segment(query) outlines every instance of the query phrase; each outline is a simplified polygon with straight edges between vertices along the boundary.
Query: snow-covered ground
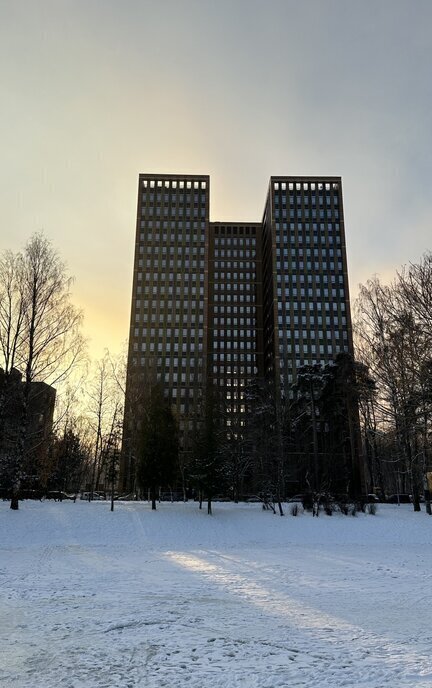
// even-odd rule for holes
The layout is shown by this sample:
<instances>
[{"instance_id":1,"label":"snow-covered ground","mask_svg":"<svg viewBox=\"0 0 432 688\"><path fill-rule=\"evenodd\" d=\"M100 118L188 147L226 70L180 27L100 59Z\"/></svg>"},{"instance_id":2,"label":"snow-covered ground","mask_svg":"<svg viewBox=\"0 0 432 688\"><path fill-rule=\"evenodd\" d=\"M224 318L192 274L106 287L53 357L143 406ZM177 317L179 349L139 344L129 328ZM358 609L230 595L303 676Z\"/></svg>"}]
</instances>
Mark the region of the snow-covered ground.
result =
<instances>
[{"instance_id":1,"label":"snow-covered ground","mask_svg":"<svg viewBox=\"0 0 432 688\"><path fill-rule=\"evenodd\" d=\"M377 515L340 516L313 518L308 514L281 517L261 510L260 505L216 504L212 518L194 504L161 504L155 514L146 503L118 503L113 514L106 502L22 503L19 512L12 512L5 501L0 504L0 687L113 687L266 688L287 687L424 688L432 686L432 519L423 512L415 515L410 505L379 506Z\"/></svg>"}]
</instances>

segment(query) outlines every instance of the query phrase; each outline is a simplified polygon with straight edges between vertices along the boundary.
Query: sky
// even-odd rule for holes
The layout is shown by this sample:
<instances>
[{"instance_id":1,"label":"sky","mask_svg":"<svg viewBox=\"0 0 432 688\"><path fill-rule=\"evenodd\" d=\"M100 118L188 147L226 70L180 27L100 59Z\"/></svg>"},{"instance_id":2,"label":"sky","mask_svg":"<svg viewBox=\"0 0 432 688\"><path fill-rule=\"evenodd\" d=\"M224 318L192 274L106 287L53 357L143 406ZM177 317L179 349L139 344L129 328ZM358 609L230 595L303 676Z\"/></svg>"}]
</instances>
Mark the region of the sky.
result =
<instances>
[{"instance_id":1,"label":"sky","mask_svg":"<svg viewBox=\"0 0 432 688\"><path fill-rule=\"evenodd\" d=\"M73 302L84 310L90 354L99 359L106 347L117 353L128 336L139 172L211 175L210 220L260 221L270 175L342 175L350 286L354 298L359 284L376 274L389 281L401 265L417 260L432 247L432 216L430 187L432 176L432 2L426 0L169 0L0 0L0 167L1 249L20 250L34 232L43 230L74 274Z\"/></svg>"}]
</instances>

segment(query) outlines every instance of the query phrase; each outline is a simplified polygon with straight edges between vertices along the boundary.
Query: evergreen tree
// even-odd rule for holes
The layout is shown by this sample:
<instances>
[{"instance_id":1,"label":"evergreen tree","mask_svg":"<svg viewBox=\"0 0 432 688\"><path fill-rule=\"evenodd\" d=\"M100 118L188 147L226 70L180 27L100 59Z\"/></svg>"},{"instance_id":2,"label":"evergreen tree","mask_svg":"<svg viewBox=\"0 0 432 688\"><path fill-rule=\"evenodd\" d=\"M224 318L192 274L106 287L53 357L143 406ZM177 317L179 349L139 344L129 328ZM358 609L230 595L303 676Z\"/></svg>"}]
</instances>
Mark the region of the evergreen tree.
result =
<instances>
[{"instance_id":1,"label":"evergreen tree","mask_svg":"<svg viewBox=\"0 0 432 688\"><path fill-rule=\"evenodd\" d=\"M156 500L159 489L171 481L178 459L178 435L176 422L172 412L169 400L164 397L162 387L158 384L152 387L143 415L141 430L141 437L136 472L136 478L141 490L149 490L153 510L156 510Z\"/></svg>"},{"instance_id":2,"label":"evergreen tree","mask_svg":"<svg viewBox=\"0 0 432 688\"><path fill-rule=\"evenodd\" d=\"M55 467L53 473L50 479L51 489L62 489L68 492L72 491L76 493L79 491L82 476L86 459L86 452L82 444L81 439L78 434L69 428L65 430L63 436L53 442L52 452L54 453Z\"/></svg>"},{"instance_id":3,"label":"evergreen tree","mask_svg":"<svg viewBox=\"0 0 432 688\"><path fill-rule=\"evenodd\" d=\"M207 390L207 393L201 426L201 431L197 434L190 471L191 478L198 488L200 507L201 509L203 494L207 499L207 505L208 514L212 514L212 499L226 484L226 474L223 449L221 440L223 433L226 438L226 428L220 426L216 403L217 395L211 390Z\"/></svg>"}]
</instances>

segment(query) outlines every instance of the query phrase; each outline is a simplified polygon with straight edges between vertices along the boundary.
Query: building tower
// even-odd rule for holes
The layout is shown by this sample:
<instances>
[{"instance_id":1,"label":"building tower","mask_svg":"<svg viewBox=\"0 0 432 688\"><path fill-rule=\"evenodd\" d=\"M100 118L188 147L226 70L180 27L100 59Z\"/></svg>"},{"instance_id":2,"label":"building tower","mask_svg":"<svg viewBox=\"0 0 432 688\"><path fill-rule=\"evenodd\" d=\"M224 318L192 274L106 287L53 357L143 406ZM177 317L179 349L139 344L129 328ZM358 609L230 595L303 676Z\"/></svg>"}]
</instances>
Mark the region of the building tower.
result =
<instances>
[{"instance_id":1,"label":"building tower","mask_svg":"<svg viewBox=\"0 0 432 688\"><path fill-rule=\"evenodd\" d=\"M304 365L330 362L340 352L353 353L341 181L340 177L271 177L263 219L264 346L266 375L274 377L277 388L284 394L295 381L298 368Z\"/></svg>"},{"instance_id":2,"label":"building tower","mask_svg":"<svg viewBox=\"0 0 432 688\"><path fill-rule=\"evenodd\" d=\"M253 382L271 381L280 401L291 396L298 369L303 366L329 363L341 352L353 354L341 181L340 177L271 177L261 223L209 222L210 179L204 175L162 175L140 174L139 182L125 415L119 489L133 489L136 440L139 429L139 409L149 385L159 382L173 405L178 421L182 455L185 462L192 449L200 409L207 385L217 390L225 405L225 425L241 432L247 408L244 391Z\"/></svg>"},{"instance_id":3,"label":"building tower","mask_svg":"<svg viewBox=\"0 0 432 688\"><path fill-rule=\"evenodd\" d=\"M123 491L134 487L134 467L139 429L139 408L149 387L157 381L163 386L165 395L170 397L178 419L180 444L184 453L190 451L194 414L206 375L207 308L209 199L209 176L140 174L139 178L134 267L126 391L126 400L119 484Z\"/></svg>"},{"instance_id":4,"label":"building tower","mask_svg":"<svg viewBox=\"0 0 432 688\"><path fill-rule=\"evenodd\" d=\"M264 378L262 307L261 230L260 223L210 223L209 258L208 265L209 279L208 302L208 383L219 392L218 396L226 401L227 426L243 426L245 412L245 391L248 384L255 378Z\"/></svg>"}]
</instances>

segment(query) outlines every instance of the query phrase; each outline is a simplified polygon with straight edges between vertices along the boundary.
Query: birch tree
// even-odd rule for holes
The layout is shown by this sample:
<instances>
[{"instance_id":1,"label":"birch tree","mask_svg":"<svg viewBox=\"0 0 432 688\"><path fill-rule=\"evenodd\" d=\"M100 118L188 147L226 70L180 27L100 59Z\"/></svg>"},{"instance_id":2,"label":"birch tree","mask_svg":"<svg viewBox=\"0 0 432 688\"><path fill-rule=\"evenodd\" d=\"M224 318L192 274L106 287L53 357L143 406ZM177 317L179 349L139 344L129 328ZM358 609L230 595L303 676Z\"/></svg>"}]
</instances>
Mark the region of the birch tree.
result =
<instances>
[{"instance_id":1,"label":"birch tree","mask_svg":"<svg viewBox=\"0 0 432 688\"><path fill-rule=\"evenodd\" d=\"M36 381L45 382L53 386L66 379L83 354L84 342L81 332L82 314L71 302L71 288L73 280L68 274L67 267L49 241L41 234L34 234L22 251L15 255L8 251L3 254L0 264L0 341L2 364L7 377L15 367L23 373L23 399L13 455L7 458L12 465L13 481L11 508L18 509L18 498L26 447L26 439L29 417L29 400L31 384Z\"/></svg>"}]
</instances>

